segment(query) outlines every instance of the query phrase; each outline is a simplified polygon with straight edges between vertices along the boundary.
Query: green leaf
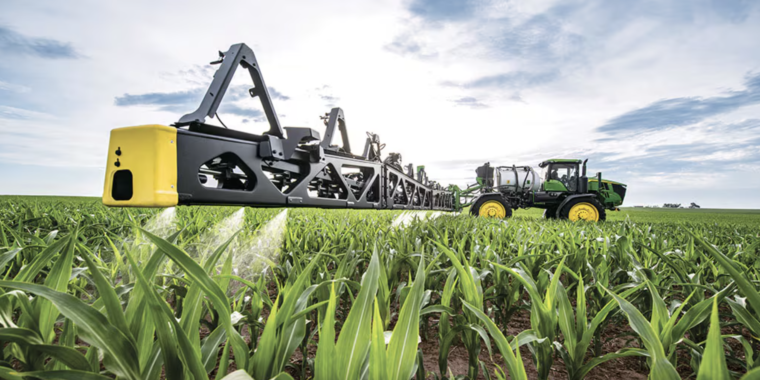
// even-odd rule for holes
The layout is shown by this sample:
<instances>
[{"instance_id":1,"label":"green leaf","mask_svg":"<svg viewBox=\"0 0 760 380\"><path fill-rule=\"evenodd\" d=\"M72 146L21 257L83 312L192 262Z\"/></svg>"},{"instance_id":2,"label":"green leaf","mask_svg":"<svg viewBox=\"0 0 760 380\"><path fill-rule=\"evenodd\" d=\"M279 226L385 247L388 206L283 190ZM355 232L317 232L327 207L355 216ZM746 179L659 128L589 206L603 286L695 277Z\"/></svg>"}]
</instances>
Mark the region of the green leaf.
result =
<instances>
[{"instance_id":1,"label":"green leaf","mask_svg":"<svg viewBox=\"0 0 760 380\"><path fill-rule=\"evenodd\" d=\"M758 367L746 373L741 379L742 380L760 380L760 367Z\"/></svg>"},{"instance_id":2,"label":"green leaf","mask_svg":"<svg viewBox=\"0 0 760 380\"><path fill-rule=\"evenodd\" d=\"M367 270L364 275L361 288L353 304L339 336L336 346L337 359L336 361L337 379L346 380L358 379L370 347L371 328L374 300L377 294L380 262L376 251L372 256Z\"/></svg>"},{"instance_id":3,"label":"green leaf","mask_svg":"<svg viewBox=\"0 0 760 380\"><path fill-rule=\"evenodd\" d=\"M134 340L128 327L120 301L112 285L106 279L92 260L87 253L83 253L82 256L88 267L100 295L100 299L102 299L105 306L109 322L122 332L126 337L134 342Z\"/></svg>"},{"instance_id":4,"label":"green leaf","mask_svg":"<svg viewBox=\"0 0 760 380\"><path fill-rule=\"evenodd\" d=\"M220 326L215 329L212 333L207 336L203 342L200 353L201 355L201 360L206 371L209 373L216 367L216 363L220 347L219 346L224 343L226 335L224 328Z\"/></svg>"},{"instance_id":5,"label":"green leaf","mask_svg":"<svg viewBox=\"0 0 760 380\"><path fill-rule=\"evenodd\" d=\"M713 303L707 340L701 363L698 370L697 380L726 380L731 379L727 367L723 345L723 340L721 336L718 303L717 298L713 298Z\"/></svg>"},{"instance_id":6,"label":"green leaf","mask_svg":"<svg viewBox=\"0 0 760 380\"><path fill-rule=\"evenodd\" d=\"M228 372L229 366L229 357L230 351L229 342L226 342L222 350L222 355L219 361L217 374L214 380L219 380Z\"/></svg>"},{"instance_id":7,"label":"green leaf","mask_svg":"<svg viewBox=\"0 0 760 380\"><path fill-rule=\"evenodd\" d=\"M25 248L17 248L10 250L1 254L0 255L0 269L4 269L6 267L7 263L14 259L18 253L22 251Z\"/></svg>"},{"instance_id":8,"label":"green leaf","mask_svg":"<svg viewBox=\"0 0 760 380\"><path fill-rule=\"evenodd\" d=\"M109 380L110 378L96 373L72 370L60 370L56 371L39 371L18 373L26 377L32 377L45 380Z\"/></svg>"},{"instance_id":9,"label":"green leaf","mask_svg":"<svg viewBox=\"0 0 760 380\"><path fill-rule=\"evenodd\" d=\"M218 311L220 320L226 331L232 346L238 368L246 368L248 361L248 349L246 343L237 331L233 327L231 321L231 310L226 296L219 286L204 270L201 266L186 253L167 241L144 230L141 231L174 262L196 283L202 288L204 293L210 298L213 304Z\"/></svg>"},{"instance_id":10,"label":"green leaf","mask_svg":"<svg viewBox=\"0 0 760 380\"><path fill-rule=\"evenodd\" d=\"M158 380L160 376L164 366L163 358L161 350L160 345L154 345L150 350L150 354L145 356L148 358L146 362L143 366L142 369L143 378L146 380Z\"/></svg>"},{"instance_id":11,"label":"green leaf","mask_svg":"<svg viewBox=\"0 0 760 380\"><path fill-rule=\"evenodd\" d=\"M131 292L125 313L128 324L133 337L135 337L140 360L141 368L147 368L155 364L156 359L153 347L155 344L155 327L151 318L147 318L147 305L143 296L142 288L138 286ZM141 269L144 276L149 279L153 279L162 263L167 259L161 248L155 249L146 263L142 264ZM168 239L169 242L175 242L183 230L180 230L171 235ZM125 262L123 268L124 273L129 273L129 264Z\"/></svg>"},{"instance_id":12,"label":"green leaf","mask_svg":"<svg viewBox=\"0 0 760 380\"><path fill-rule=\"evenodd\" d=\"M657 288L649 280L645 280L646 283L652 298L652 316L650 324L654 328L658 335L660 334L670 318L667 307L664 301L657 290Z\"/></svg>"},{"instance_id":13,"label":"green leaf","mask_svg":"<svg viewBox=\"0 0 760 380\"><path fill-rule=\"evenodd\" d=\"M579 370L574 374L573 379L582 379L594 368L599 365L611 360L623 357L634 356L638 356L649 357L649 354L646 350L637 348L626 348L615 352L606 354L602 356L593 358L579 368Z\"/></svg>"},{"instance_id":14,"label":"green leaf","mask_svg":"<svg viewBox=\"0 0 760 380\"><path fill-rule=\"evenodd\" d=\"M446 306L438 304L436 305L431 305L426 307L421 310L420 315L421 316L423 316L427 314L436 313L440 313L455 314L456 312L453 308Z\"/></svg>"},{"instance_id":15,"label":"green leaf","mask_svg":"<svg viewBox=\"0 0 760 380\"><path fill-rule=\"evenodd\" d=\"M50 245L37 255L31 263L22 267L14 279L14 281L23 282L32 282L37 275L62 248L71 241L71 234Z\"/></svg>"},{"instance_id":16,"label":"green leaf","mask_svg":"<svg viewBox=\"0 0 760 380\"><path fill-rule=\"evenodd\" d=\"M151 311L150 316L156 326L166 326L155 330L158 337L167 377L181 379L184 375L185 365L197 380L209 379L200 359L199 353L192 345L168 306L158 295L140 269L129 252L124 252L138 279L137 283L142 289ZM184 360L180 361L180 354Z\"/></svg>"},{"instance_id":17,"label":"green leaf","mask_svg":"<svg viewBox=\"0 0 760 380\"><path fill-rule=\"evenodd\" d=\"M0 328L0 341L4 341L13 342L19 344L43 344L41 337L35 332L29 329L21 327L17 327L15 328Z\"/></svg>"},{"instance_id":18,"label":"green leaf","mask_svg":"<svg viewBox=\"0 0 760 380\"><path fill-rule=\"evenodd\" d=\"M578 335L576 331L576 323L574 313L564 287L560 284L557 291L558 309L558 323L564 337L564 344L570 357L574 362L577 361L576 354L576 347L578 343Z\"/></svg>"},{"instance_id":19,"label":"green leaf","mask_svg":"<svg viewBox=\"0 0 760 380\"><path fill-rule=\"evenodd\" d=\"M294 320L290 319L306 307L308 295L314 288L306 288L310 280L312 271L319 261L317 256L306 266L296 278L295 281L281 289L277 299L272 308L257 349L249 363L248 371L253 373L256 378L269 378L283 371L293 353L305 336L305 316Z\"/></svg>"},{"instance_id":20,"label":"green leaf","mask_svg":"<svg viewBox=\"0 0 760 380\"><path fill-rule=\"evenodd\" d=\"M194 282L188 289L187 294L184 298L183 303L182 314L180 318L180 324L187 333L194 347L200 347L200 336L197 332L200 328L200 324L202 308L203 294L201 286ZM204 264L203 268L207 274L211 274L217 262L223 253L238 235L240 231L237 231L225 242L215 249L215 250L208 258ZM223 329L219 331L227 331Z\"/></svg>"},{"instance_id":21,"label":"green leaf","mask_svg":"<svg viewBox=\"0 0 760 380\"><path fill-rule=\"evenodd\" d=\"M72 320L80 330L81 338L94 346L98 347L104 353L104 366L118 376L129 379L140 379L139 366L135 347L124 334L108 322L107 318L97 311L72 295L55 291L42 285L22 283L11 281L0 281L0 287L17 289L40 296L52 302L64 317Z\"/></svg>"},{"instance_id":22,"label":"green leaf","mask_svg":"<svg viewBox=\"0 0 760 380\"><path fill-rule=\"evenodd\" d=\"M459 280L458 279L459 286L466 300L472 304L482 306L483 302L482 295L482 291L477 284L475 279L469 269L465 267L459 259L458 259L457 254L447 247L436 241L435 243L441 251L443 251L449 259L456 270L458 274Z\"/></svg>"},{"instance_id":23,"label":"green leaf","mask_svg":"<svg viewBox=\"0 0 760 380\"><path fill-rule=\"evenodd\" d=\"M0 366L0 378L2 378L6 380L24 380L23 376L22 378L22 373L18 372L11 368L3 367Z\"/></svg>"},{"instance_id":24,"label":"green leaf","mask_svg":"<svg viewBox=\"0 0 760 380\"><path fill-rule=\"evenodd\" d=\"M728 299L726 300L731 308L733 313L737 320L754 334L757 336L760 336L760 320L757 319L757 316L752 313L742 304L732 300Z\"/></svg>"},{"instance_id":25,"label":"green leaf","mask_svg":"<svg viewBox=\"0 0 760 380\"><path fill-rule=\"evenodd\" d=\"M335 293L335 283L331 283L329 300L325 315L323 322L319 327L319 345L318 343L315 359L315 380L329 380L335 378L336 372L333 364L336 357L335 346L335 331L334 327L335 321L335 312L337 308L337 297Z\"/></svg>"},{"instance_id":26,"label":"green leaf","mask_svg":"<svg viewBox=\"0 0 760 380\"><path fill-rule=\"evenodd\" d=\"M734 266L734 261L730 259L711 245L687 230L691 235L707 252L711 254L716 261L728 272L739 288L748 300L751 306L756 310L760 310L760 293L752 283L738 270Z\"/></svg>"},{"instance_id":27,"label":"green leaf","mask_svg":"<svg viewBox=\"0 0 760 380\"><path fill-rule=\"evenodd\" d=\"M680 380L680 376L665 355L664 349L658 335L650 324L636 307L610 290L605 289L615 300L628 318L631 328L639 334L643 341L650 355L652 362L649 378L654 379Z\"/></svg>"},{"instance_id":28,"label":"green leaf","mask_svg":"<svg viewBox=\"0 0 760 380\"><path fill-rule=\"evenodd\" d=\"M703 321L709 316L713 299L720 303L729 293L733 291L733 286L728 286L712 297L701 301L689 309L674 326L669 340L663 338L663 343L672 344L682 339L686 332ZM687 304L689 298L687 298L677 313L679 313L683 306ZM737 319L742 320L739 315L740 311L737 311ZM672 321L678 314L674 314L671 318ZM728 300L731 306L732 301ZM752 328L746 325L745 326L751 329Z\"/></svg>"},{"instance_id":29,"label":"green leaf","mask_svg":"<svg viewBox=\"0 0 760 380\"><path fill-rule=\"evenodd\" d=\"M43 345L30 345L29 347L55 359L73 370L86 371L88 372L93 370L86 358L78 351L72 348L63 346L42 344Z\"/></svg>"},{"instance_id":30,"label":"green leaf","mask_svg":"<svg viewBox=\"0 0 760 380\"><path fill-rule=\"evenodd\" d=\"M420 259L414 283L410 292L400 311L398 320L390 339L387 350L387 356L389 368L389 380L407 380L413 375L418 344L419 334L419 319L421 305L424 291L425 275L424 260Z\"/></svg>"},{"instance_id":31,"label":"green leaf","mask_svg":"<svg viewBox=\"0 0 760 380\"><path fill-rule=\"evenodd\" d=\"M372 325L372 330L370 354L369 369L369 380L385 380L389 379L387 370L388 368L386 353L386 347L384 333L384 323L380 311L379 300L375 299L374 313Z\"/></svg>"},{"instance_id":32,"label":"green leaf","mask_svg":"<svg viewBox=\"0 0 760 380\"><path fill-rule=\"evenodd\" d=\"M515 352L518 348L526 344L534 342L541 343L547 339L545 338L541 338L531 329L527 329L529 330L524 330L519 333L510 343L510 345Z\"/></svg>"},{"instance_id":33,"label":"green leaf","mask_svg":"<svg viewBox=\"0 0 760 380\"><path fill-rule=\"evenodd\" d=\"M45 280L45 285L49 288L61 292L67 292L69 281L71 277L74 254L74 248L76 244L76 230L68 237L68 242L66 247L56 261ZM59 313L57 309L48 301L40 299L38 304L39 310L39 326L42 337L47 342L51 342L55 337L54 325Z\"/></svg>"},{"instance_id":34,"label":"green leaf","mask_svg":"<svg viewBox=\"0 0 760 380\"><path fill-rule=\"evenodd\" d=\"M478 308L463 300L463 305L478 318L483 322L500 351L505 361L510 378L514 380L527 380L527 374L522 364L519 354L516 356L509 343L506 338L493 321Z\"/></svg>"}]
</instances>

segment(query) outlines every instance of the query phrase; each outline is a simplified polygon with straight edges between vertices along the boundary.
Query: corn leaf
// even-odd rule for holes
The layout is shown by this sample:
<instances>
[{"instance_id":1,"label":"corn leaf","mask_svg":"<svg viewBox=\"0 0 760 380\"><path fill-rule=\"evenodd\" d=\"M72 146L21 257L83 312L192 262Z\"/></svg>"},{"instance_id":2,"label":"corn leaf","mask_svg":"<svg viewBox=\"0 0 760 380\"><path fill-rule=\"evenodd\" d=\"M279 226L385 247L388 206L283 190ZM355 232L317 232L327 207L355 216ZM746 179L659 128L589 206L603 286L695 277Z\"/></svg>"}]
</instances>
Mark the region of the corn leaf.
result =
<instances>
[{"instance_id":1,"label":"corn leaf","mask_svg":"<svg viewBox=\"0 0 760 380\"><path fill-rule=\"evenodd\" d=\"M241 336L233 327L231 321L231 310L226 296L217 283L204 271L202 267L183 251L165 240L142 229L143 233L191 278L196 283L200 286L219 312L219 317L228 335L228 339L232 342L232 347L235 354L235 360L239 368L246 368L248 361L248 351L247 346Z\"/></svg>"},{"instance_id":2,"label":"corn leaf","mask_svg":"<svg viewBox=\"0 0 760 380\"><path fill-rule=\"evenodd\" d=\"M344 380L351 380L359 378L362 367L370 349L371 323L373 311L374 300L377 294L379 274L379 258L376 252L371 257L369 265L362 281L361 289L353 304L339 336L336 346L338 357L336 361L337 379Z\"/></svg>"},{"instance_id":3,"label":"corn leaf","mask_svg":"<svg viewBox=\"0 0 760 380\"><path fill-rule=\"evenodd\" d=\"M407 380L413 375L419 336L419 318L422 300L424 292L425 278L424 260L420 259L414 283L410 292L400 311L398 320L395 326L388 345L387 354L389 369L389 380Z\"/></svg>"},{"instance_id":4,"label":"corn leaf","mask_svg":"<svg viewBox=\"0 0 760 380\"><path fill-rule=\"evenodd\" d=\"M636 307L607 288L607 291L615 300L619 305L621 309L627 316L632 329L640 335L650 355L652 362L649 378L656 379L679 380L680 378L674 367L668 360L658 334L657 334L652 326Z\"/></svg>"},{"instance_id":5,"label":"corn leaf","mask_svg":"<svg viewBox=\"0 0 760 380\"><path fill-rule=\"evenodd\" d=\"M713 297L712 308L710 319L710 325L706 345L698 371L697 380L726 380L731 379L726 363L720 324L717 298Z\"/></svg>"},{"instance_id":6,"label":"corn leaf","mask_svg":"<svg viewBox=\"0 0 760 380\"><path fill-rule=\"evenodd\" d=\"M128 379L141 379L135 347L124 334L108 322L107 318L100 313L72 295L55 291L43 285L30 284L11 281L0 281L0 287L17 289L40 296L52 302L58 310L67 318L73 320L80 330L82 339L102 350L104 355L104 364L106 368L118 376Z\"/></svg>"},{"instance_id":7,"label":"corn leaf","mask_svg":"<svg viewBox=\"0 0 760 380\"><path fill-rule=\"evenodd\" d=\"M372 325L372 331L370 355L368 380L385 380L389 379L388 374L388 366L386 354L386 348L384 332L384 322L381 316L379 302L375 299L374 313Z\"/></svg>"},{"instance_id":8,"label":"corn leaf","mask_svg":"<svg viewBox=\"0 0 760 380\"><path fill-rule=\"evenodd\" d=\"M522 365L519 354L516 356L509 343L506 338L493 321L478 308L463 300L463 305L478 318L483 322L489 332L504 358L510 378L516 380L527 380L527 375L525 369Z\"/></svg>"}]
</instances>

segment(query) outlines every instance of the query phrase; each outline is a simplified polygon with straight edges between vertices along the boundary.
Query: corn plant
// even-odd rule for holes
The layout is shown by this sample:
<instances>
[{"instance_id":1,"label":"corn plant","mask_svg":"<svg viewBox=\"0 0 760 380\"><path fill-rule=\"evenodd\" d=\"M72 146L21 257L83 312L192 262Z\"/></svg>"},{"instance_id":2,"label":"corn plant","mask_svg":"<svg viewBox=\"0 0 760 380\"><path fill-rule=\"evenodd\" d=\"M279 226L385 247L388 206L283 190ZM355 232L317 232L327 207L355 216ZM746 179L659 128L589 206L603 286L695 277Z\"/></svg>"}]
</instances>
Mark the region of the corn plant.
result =
<instances>
[{"instance_id":1,"label":"corn plant","mask_svg":"<svg viewBox=\"0 0 760 380\"><path fill-rule=\"evenodd\" d=\"M526 288L532 302L530 318L532 329L541 341L532 342L529 346L534 355L538 373L539 379L548 379L553 360L553 348L552 343L556 335L558 319L556 309L557 294L565 258L563 257L553 275L550 284L542 298L537 285L529 274L521 268L511 268L498 264L493 265L508 272Z\"/></svg>"}]
</instances>

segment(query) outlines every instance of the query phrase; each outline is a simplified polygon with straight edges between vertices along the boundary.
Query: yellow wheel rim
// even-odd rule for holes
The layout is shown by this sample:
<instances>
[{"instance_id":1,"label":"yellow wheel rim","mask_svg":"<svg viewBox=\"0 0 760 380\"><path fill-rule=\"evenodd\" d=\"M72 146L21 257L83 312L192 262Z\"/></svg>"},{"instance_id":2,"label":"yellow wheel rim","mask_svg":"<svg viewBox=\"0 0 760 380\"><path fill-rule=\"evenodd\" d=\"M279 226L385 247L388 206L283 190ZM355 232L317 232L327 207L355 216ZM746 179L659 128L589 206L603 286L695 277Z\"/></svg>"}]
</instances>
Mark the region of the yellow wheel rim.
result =
<instances>
[{"instance_id":1,"label":"yellow wheel rim","mask_svg":"<svg viewBox=\"0 0 760 380\"><path fill-rule=\"evenodd\" d=\"M569 219L572 221L584 220L587 221L599 221L599 212L595 206L587 202L583 202L573 205L569 212Z\"/></svg>"},{"instance_id":2,"label":"yellow wheel rim","mask_svg":"<svg viewBox=\"0 0 760 380\"><path fill-rule=\"evenodd\" d=\"M506 218L506 210L502 203L498 201L494 200L489 200L482 204L479 209L479 216L483 217Z\"/></svg>"}]
</instances>

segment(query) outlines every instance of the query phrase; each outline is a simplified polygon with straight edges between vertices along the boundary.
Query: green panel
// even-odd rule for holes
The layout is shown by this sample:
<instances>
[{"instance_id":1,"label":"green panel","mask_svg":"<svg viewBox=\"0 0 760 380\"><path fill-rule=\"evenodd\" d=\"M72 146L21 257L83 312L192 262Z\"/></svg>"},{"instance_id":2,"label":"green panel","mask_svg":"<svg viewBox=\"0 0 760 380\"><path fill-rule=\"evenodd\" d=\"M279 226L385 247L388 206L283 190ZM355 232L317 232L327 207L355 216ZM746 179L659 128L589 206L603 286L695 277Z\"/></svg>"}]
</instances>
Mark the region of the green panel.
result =
<instances>
[{"instance_id":1,"label":"green panel","mask_svg":"<svg viewBox=\"0 0 760 380\"><path fill-rule=\"evenodd\" d=\"M604 179L601 181L604 183L613 184L624 185L626 185L620 182ZM596 182L598 181L596 177L591 177L593 178L589 178L589 182L591 185L591 182Z\"/></svg>"},{"instance_id":2,"label":"green panel","mask_svg":"<svg viewBox=\"0 0 760 380\"><path fill-rule=\"evenodd\" d=\"M623 202L622 198L617 193L613 191L612 184L622 184L618 182L606 180L602 180L601 191L599 188L599 181L595 178L591 178L593 179L589 179L589 191L596 192L599 194L599 199L605 207L615 207L620 206Z\"/></svg>"},{"instance_id":3,"label":"green panel","mask_svg":"<svg viewBox=\"0 0 760 380\"><path fill-rule=\"evenodd\" d=\"M579 163L583 162L581 160L573 159L548 159L550 160L546 160L546 162L551 163Z\"/></svg>"},{"instance_id":4,"label":"green panel","mask_svg":"<svg viewBox=\"0 0 760 380\"><path fill-rule=\"evenodd\" d=\"M548 180L544 182L544 190L547 191L557 191L566 192L568 191L564 184L561 182L557 180Z\"/></svg>"},{"instance_id":5,"label":"green panel","mask_svg":"<svg viewBox=\"0 0 760 380\"><path fill-rule=\"evenodd\" d=\"M606 206L618 206L622 204L622 200L618 194L611 190L604 190L600 193L602 202Z\"/></svg>"}]
</instances>

